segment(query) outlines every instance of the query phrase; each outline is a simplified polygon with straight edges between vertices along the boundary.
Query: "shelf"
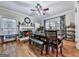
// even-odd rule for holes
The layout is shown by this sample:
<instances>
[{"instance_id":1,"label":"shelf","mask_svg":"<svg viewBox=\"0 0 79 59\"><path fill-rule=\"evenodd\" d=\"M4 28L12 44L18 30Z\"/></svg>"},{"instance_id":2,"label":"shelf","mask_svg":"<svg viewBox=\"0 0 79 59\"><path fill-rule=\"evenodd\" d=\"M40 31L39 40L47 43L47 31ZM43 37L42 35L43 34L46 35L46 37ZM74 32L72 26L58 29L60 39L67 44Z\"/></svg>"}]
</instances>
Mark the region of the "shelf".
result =
<instances>
[{"instance_id":1,"label":"shelf","mask_svg":"<svg viewBox=\"0 0 79 59\"><path fill-rule=\"evenodd\" d=\"M73 39L74 42L75 40L75 27L67 26L69 27L66 27L67 34L67 38L68 38L71 39L69 38Z\"/></svg>"}]
</instances>

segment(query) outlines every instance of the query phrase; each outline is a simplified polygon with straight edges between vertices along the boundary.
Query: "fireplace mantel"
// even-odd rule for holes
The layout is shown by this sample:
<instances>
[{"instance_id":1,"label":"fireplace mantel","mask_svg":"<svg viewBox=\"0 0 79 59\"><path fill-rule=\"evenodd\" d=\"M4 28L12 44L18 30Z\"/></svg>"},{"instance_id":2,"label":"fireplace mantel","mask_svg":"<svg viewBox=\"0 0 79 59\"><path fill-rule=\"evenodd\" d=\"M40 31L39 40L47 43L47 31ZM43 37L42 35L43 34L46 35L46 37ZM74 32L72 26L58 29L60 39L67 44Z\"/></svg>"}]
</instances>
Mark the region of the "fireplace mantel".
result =
<instances>
[{"instance_id":1,"label":"fireplace mantel","mask_svg":"<svg viewBox=\"0 0 79 59\"><path fill-rule=\"evenodd\" d=\"M29 30L33 30L35 28L30 26L30 27L21 26L20 29L20 31L27 31L29 28Z\"/></svg>"}]
</instances>

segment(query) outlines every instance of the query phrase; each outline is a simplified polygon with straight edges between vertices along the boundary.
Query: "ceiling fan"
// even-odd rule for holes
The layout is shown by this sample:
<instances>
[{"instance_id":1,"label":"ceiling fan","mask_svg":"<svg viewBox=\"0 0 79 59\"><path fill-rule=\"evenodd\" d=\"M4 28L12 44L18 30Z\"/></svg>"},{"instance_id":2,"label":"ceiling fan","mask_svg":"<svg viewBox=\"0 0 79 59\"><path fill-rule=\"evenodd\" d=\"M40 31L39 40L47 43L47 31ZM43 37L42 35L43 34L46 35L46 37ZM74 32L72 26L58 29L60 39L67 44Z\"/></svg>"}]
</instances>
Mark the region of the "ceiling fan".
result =
<instances>
[{"instance_id":1,"label":"ceiling fan","mask_svg":"<svg viewBox=\"0 0 79 59\"><path fill-rule=\"evenodd\" d=\"M45 15L46 11L50 10L48 9L50 8L45 8L43 9L41 5L38 3L37 4L35 7L35 9L29 9L34 12L35 12L39 15Z\"/></svg>"}]
</instances>

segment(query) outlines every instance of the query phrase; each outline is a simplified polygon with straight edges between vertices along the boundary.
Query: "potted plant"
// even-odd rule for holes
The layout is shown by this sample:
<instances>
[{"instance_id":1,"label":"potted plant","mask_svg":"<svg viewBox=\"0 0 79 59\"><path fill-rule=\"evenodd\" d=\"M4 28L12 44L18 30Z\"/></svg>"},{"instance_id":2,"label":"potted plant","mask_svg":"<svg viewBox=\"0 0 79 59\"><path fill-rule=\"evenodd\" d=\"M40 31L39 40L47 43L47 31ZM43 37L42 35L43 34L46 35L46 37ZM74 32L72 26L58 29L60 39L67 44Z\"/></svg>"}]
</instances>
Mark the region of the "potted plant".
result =
<instances>
[{"instance_id":1,"label":"potted plant","mask_svg":"<svg viewBox=\"0 0 79 59\"><path fill-rule=\"evenodd\" d=\"M44 31L44 27L43 26L39 26L41 27L37 28L38 33L39 32L43 32Z\"/></svg>"}]
</instances>

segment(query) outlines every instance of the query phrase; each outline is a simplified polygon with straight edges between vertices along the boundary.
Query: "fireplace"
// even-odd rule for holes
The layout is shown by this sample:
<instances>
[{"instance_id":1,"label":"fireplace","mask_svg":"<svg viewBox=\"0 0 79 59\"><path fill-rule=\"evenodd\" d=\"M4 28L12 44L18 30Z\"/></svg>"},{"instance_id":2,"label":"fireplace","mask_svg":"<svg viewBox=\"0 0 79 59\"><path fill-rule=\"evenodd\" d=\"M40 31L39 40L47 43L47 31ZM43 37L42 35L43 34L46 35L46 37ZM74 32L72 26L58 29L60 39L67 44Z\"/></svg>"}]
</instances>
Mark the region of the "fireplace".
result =
<instances>
[{"instance_id":1,"label":"fireplace","mask_svg":"<svg viewBox=\"0 0 79 59\"><path fill-rule=\"evenodd\" d=\"M30 31L23 31L24 33L25 38L26 37L31 35L32 32Z\"/></svg>"},{"instance_id":2,"label":"fireplace","mask_svg":"<svg viewBox=\"0 0 79 59\"><path fill-rule=\"evenodd\" d=\"M32 32L30 31L20 31L18 38L20 41L25 41L29 40L29 36L30 36Z\"/></svg>"}]
</instances>

